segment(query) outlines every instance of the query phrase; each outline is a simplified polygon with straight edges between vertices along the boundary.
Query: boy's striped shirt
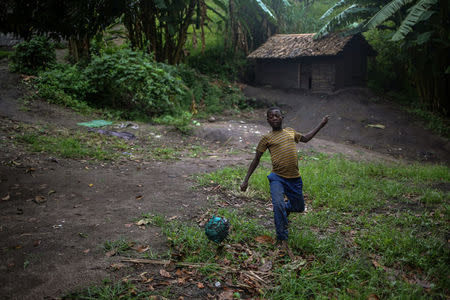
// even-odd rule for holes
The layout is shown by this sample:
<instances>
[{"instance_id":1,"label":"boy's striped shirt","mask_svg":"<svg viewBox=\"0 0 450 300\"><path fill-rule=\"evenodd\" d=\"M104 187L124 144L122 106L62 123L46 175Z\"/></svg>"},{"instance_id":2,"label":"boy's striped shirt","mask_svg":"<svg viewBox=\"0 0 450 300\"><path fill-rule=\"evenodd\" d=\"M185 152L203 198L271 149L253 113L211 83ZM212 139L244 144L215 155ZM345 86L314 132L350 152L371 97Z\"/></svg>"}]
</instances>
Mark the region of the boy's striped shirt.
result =
<instances>
[{"instance_id":1,"label":"boy's striped shirt","mask_svg":"<svg viewBox=\"0 0 450 300\"><path fill-rule=\"evenodd\" d=\"M291 128L286 128L279 131L273 131L263 136L258 145L256 150L262 153L267 149L270 151L272 163L272 172L280 176L287 178L295 178L300 176L298 168L297 151L295 143L300 142L301 134Z\"/></svg>"}]
</instances>

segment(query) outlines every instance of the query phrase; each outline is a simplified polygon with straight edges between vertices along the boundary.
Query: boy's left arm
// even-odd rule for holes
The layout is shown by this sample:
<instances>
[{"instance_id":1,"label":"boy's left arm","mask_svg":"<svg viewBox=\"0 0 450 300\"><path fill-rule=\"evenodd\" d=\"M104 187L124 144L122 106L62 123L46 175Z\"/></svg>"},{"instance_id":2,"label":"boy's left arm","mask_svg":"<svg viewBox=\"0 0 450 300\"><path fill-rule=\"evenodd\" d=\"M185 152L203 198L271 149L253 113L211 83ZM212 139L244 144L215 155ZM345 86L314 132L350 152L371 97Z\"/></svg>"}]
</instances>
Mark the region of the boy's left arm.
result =
<instances>
[{"instance_id":1,"label":"boy's left arm","mask_svg":"<svg viewBox=\"0 0 450 300\"><path fill-rule=\"evenodd\" d=\"M301 142L306 143L310 141L327 123L330 118L329 114L328 116L327 114L322 120L320 124L315 128L313 130L306 134L301 136L300 141Z\"/></svg>"}]
</instances>

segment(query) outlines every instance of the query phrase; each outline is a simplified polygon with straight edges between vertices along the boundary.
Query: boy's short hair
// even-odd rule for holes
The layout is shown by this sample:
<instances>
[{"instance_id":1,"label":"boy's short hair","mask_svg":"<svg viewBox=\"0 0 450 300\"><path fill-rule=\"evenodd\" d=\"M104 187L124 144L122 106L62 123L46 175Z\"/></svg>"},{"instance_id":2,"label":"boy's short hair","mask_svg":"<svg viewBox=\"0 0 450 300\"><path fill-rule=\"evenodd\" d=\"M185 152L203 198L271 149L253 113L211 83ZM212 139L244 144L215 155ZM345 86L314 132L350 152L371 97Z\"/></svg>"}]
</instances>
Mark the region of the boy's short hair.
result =
<instances>
[{"instance_id":1,"label":"boy's short hair","mask_svg":"<svg viewBox=\"0 0 450 300\"><path fill-rule=\"evenodd\" d=\"M281 112L282 114L283 116L283 114L282 110L278 107L277 106L273 106L269 108L268 109L266 112L266 116L267 114L268 116L269 112L277 110Z\"/></svg>"}]
</instances>

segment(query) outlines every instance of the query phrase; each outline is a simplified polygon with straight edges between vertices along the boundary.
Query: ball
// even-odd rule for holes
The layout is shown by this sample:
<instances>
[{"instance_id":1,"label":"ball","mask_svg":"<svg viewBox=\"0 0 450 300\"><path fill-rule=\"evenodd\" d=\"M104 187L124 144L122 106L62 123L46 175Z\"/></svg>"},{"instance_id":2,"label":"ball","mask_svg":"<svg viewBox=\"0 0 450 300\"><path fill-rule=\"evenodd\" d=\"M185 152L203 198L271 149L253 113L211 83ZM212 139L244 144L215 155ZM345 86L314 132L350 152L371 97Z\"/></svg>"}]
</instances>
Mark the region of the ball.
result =
<instances>
[{"instance_id":1,"label":"ball","mask_svg":"<svg viewBox=\"0 0 450 300\"><path fill-rule=\"evenodd\" d=\"M208 239L214 242L219 243L226 239L229 233L229 223L227 219L220 217L216 216L212 216L212 218L206 223L205 228L205 234L207 235Z\"/></svg>"}]
</instances>

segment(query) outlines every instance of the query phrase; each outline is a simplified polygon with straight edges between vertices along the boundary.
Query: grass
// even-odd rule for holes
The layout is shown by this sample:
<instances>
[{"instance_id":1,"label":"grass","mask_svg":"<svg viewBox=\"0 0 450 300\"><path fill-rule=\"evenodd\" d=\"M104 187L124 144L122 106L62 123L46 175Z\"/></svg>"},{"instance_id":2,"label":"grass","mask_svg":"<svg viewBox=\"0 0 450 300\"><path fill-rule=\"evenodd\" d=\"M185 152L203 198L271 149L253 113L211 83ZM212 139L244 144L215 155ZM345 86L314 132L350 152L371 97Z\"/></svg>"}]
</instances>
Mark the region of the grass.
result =
<instances>
[{"instance_id":1,"label":"grass","mask_svg":"<svg viewBox=\"0 0 450 300\"><path fill-rule=\"evenodd\" d=\"M242 282L242 272L256 268L269 261L273 263L268 284L261 289L245 289L243 297L262 297L266 299L296 299L317 298L362 299L375 298L426 299L430 298L443 299L448 295L450 273L448 267L450 253L447 240L450 211L448 186L450 182L449 167L437 165L353 162L338 156L329 156L318 153L308 155L301 153L299 162L309 211L304 214L291 214L289 243L298 260L293 262L276 254L277 245L270 242L258 242L258 238L265 237L270 241L275 238L271 212L267 210L269 195L266 176L270 170L266 167L259 167L250 182L251 192L236 197L236 191L245 173L247 168L225 168L209 174L198 176L198 184L205 186L221 186L221 193L213 195L214 202L221 203L235 199L237 205L209 209L204 212L205 220L212 215L228 218L230 225L230 233L226 241L220 246L208 240L202 228L191 222L166 219L163 215L145 214L140 217L147 224L159 227L167 239L170 249L167 255L169 259L192 264L202 263L198 270L204 281L213 284L218 281L237 285ZM135 286L120 284L94 287L84 291L82 299L109 297L113 299L141 299L142 292ZM105 242L105 251L115 250L125 252L132 246L125 240ZM134 294L127 294L128 289L134 289ZM242 199L246 194L253 198ZM113 292L124 297L116 298Z\"/></svg>"},{"instance_id":2,"label":"grass","mask_svg":"<svg viewBox=\"0 0 450 300\"><path fill-rule=\"evenodd\" d=\"M133 159L140 159L173 160L179 158L179 151L175 148L162 145L158 145L156 141L150 140L143 138L132 141L128 141L120 138L82 130L59 130L49 127L43 127L31 126L24 124L20 124L18 128L14 130L14 137L16 142L25 144L30 151L50 153L60 157L78 159L110 160L114 160L126 158Z\"/></svg>"},{"instance_id":3,"label":"grass","mask_svg":"<svg viewBox=\"0 0 450 300\"><path fill-rule=\"evenodd\" d=\"M122 238L121 239L110 241L106 241L103 246L104 253L105 252L115 253L113 254L115 255L123 255L128 252L132 248L135 243L131 241L127 241L126 239Z\"/></svg>"},{"instance_id":4,"label":"grass","mask_svg":"<svg viewBox=\"0 0 450 300\"><path fill-rule=\"evenodd\" d=\"M10 51L0 50L0 59L5 58L9 58L13 53L13 51Z\"/></svg>"},{"instance_id":5,"label":"grass","mask_svg":"<svg viewBox=\"0 0 450 300\"><path fill-rule=\"evenodd\" d=\"M81 291L74 292L70 294L63 297L63 299L88 299L111 300L121 300L128 299L126 300L139 299L153 299L149 296L156 294L151 292L137 291L136 286L128 282L124 282L120 281L115 283L109 280L104 280L103 285L93 286L89 287Z\"/></svg>"},{"instance_id":6,"label":"grass","mask_svg":"<svg viewBox=\"0 0 450 300\"><path fill-rule=\"evenodd\" d=\"M281 265L277 270L280 276L275 288L266 291L266 296L271 299L335 298L368 298L372 293L381 298L446 298L450 284L448 267L450 253L447 243L450 194L447 189L439 190L436 186L448 186L450 182L449 167L437 165L368 163L350 161L343 158L317 154L313 156L301 156L299 162L309 209L307 214L295 214L291 216L290 244L295 254L304 257L312 257L312 262L297 272L286 272ZM246 168L224 168L213 173L199 176L199 185L218 185L230 191L236 191L246 172ZM251 196L269 200L269 190L265 176L271 170L259 167L250 181ZM255 232L241 232L240 226L233 227L237 235L255 237Z\"/></svg>"}]
</instances>

